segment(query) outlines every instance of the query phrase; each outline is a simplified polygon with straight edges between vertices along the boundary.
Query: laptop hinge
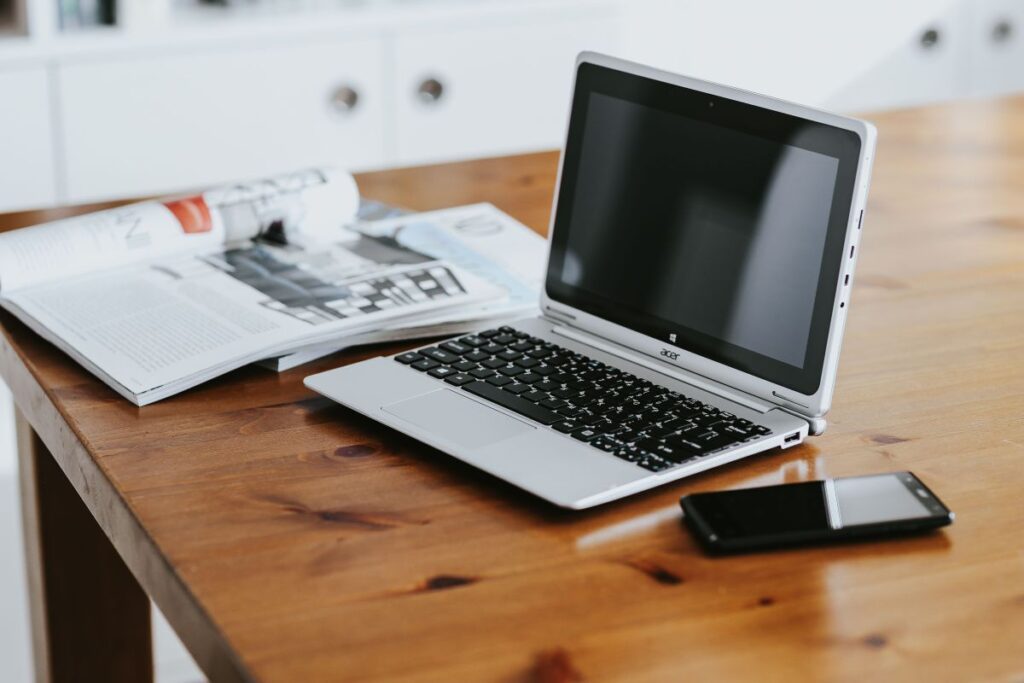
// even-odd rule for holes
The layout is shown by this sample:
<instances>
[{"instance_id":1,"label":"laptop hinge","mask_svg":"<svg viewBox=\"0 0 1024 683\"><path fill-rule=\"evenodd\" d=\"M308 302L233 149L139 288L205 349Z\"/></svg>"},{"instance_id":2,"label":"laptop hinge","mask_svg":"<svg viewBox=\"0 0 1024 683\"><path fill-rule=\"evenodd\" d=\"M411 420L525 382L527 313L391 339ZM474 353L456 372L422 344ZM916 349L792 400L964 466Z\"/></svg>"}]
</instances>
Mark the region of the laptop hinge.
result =
<instances>
[{"instance_id":1,"label":"laptop hinge","mask_svg":"<svg viewBox=\"0 0 1024 683\"><path fill-rule=\"evenodd\" d=\"M643 353L631 350L616 343L576 329L562 325L558 325L553 328L553 332L600 350L659 373L717 395L761 413L765 413L779 407L718 382L681 368L671 368ZM553 321L560 322L552 314Z\"/></svg>"}]
</instances>

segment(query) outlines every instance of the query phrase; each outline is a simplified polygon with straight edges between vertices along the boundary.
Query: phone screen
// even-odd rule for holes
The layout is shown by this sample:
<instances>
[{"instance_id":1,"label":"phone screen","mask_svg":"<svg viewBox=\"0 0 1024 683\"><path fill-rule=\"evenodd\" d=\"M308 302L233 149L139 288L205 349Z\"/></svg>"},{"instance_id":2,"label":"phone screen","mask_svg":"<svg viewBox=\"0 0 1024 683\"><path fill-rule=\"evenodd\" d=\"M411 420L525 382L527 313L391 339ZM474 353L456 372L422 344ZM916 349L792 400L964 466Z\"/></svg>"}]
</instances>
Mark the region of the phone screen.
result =
<instances>
[{"instance_id":1,"label":"phone screen","mask_svg":"<svg viewBox=\"0 0 1024 683\"><path fill-rule=\"evenodd\" d=\"M769 539L780 542L790 539L808 540L836 535L850 535L860 529L877 529L879 524L892 528L920 528L948 523L950 516L948 509L910 472L894 473L690 495L683 499L684 511L701 519L700 532L710 541L724 543L756 539Z\"/></svg>"}]
</instances>

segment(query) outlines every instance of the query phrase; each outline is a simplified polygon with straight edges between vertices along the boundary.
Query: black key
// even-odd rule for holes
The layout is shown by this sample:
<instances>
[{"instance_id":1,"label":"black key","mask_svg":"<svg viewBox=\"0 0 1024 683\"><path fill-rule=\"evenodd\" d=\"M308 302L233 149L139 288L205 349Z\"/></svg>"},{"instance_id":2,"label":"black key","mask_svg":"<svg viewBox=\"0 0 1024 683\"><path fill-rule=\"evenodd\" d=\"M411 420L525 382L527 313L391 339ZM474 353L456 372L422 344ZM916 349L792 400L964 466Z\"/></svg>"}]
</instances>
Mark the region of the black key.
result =
<instances>
[{"instance_id":1,"label":"black key","mask_svg":"<svg viewBox=\"0 0 1024 683\"><path fill-rule=\"evenodd\" d=\"M629 443L635 441L638 437L638 433L632 429L626 428L622 428L614 433L614 437L623 443Z\"/></svg>"},{"instance_id":2,"label":"black key","mask_svg":"<svg viewBox=\"0 0 1024 683\"><path fill-rule=\"evenodd\" d=\"M538 402L540 405L552 410L556 410L566 404L563 400L551 398L547 398Z\"/></svg>"},{"instance_id":3,"label":"black key","mask_svg":"<svg viewBox=\"0 0 1024 683\"><path fill-rule=\"evenodd\" d=\"M648 430L648 434L652 437L656 438L660 438L674 432L676 429L676 425L671 424L672 420L668 423L662 424L656 424Z\"/></svg>"},{"instance_id":4,"label":"black key","mask_svg":"<svg viewBox=\"0 0 1024 683\"><path fill-rule=\"evenodd\" d=\"M473 348L477 348L486 344L486 340L477 335L468 335L460 338L458 341L463 344Z\"/></svg>"},{"instance_id":5,"label":"black key","mask_svg":"<svg viewBox=\"0 0 1024 683\"><path fill-rule=\"evenodd\" d=\"M516 330L510 326L504 325L498 328L500 332L510 334L515 334Z\"/></svg>"},{"instance_id":6,"label":"black key","mask_svg":"<svg viewBox=\"0 0 1024 683\"><path fill-rule=\"evenodd\" d=\"M519 341L509 345L509 348L519 352L525 352L530 350L534 347L530 342L523 340L524 341Z\"/></svg>"},{"instance_id":7,"label":"black key","mask_svg":"<svg viewBox=\"0 0 1024 683\"><path fill-rule=\"evenodd\" d=\"M493 402L499 405L536 421L544 425L551 425L560 420L559 416L555 413L515 395L499 389L484 382L474 382L463 386L464 390Z\"/></svg>"},{"instance_id":8,"label":"black key","mask_svg":"<svg viewBox=\"0 0 1024 683\"><path fill-rule=\"evenodd\" d=\"M503 387L503 390L518 395L523 393L529 391L529 386L527 385L516 383L517 384L507 385Z\"/></svg>"},{"instance_id":9,"label":"black key","mask_svg":"<svg viewBox=\"0 0 1024 683\"><path fill-rule=\"evenodd\" d=\"M645 452L633 446L626 446L616 449L613 453L615 456L631 462L635 462L642 458L645 454Z\"/></svg>"},{"instance_id":10,"label":"black key","mask_svg":"<svg viewBox=\"0 0 1024 683\"><path fill-rule=\"evenodd\" d=\"M527 372L522 368L515 366L507 366L507 367L498 368L498 372L506 376L513 377Z\"/></svg>"},{"instance_id":11,"label":"black key","mask_svg":"<svg viewBox=\"0 0 1024 683\"><path fill-rule=\"evenodd\" d=\"M703 446L688 439L678 436L666 439L666 444L673 448L677 455L677 459L680 457L687 459L701 454L707 450Z\"/></svg>"},{"instance_id":12,"label":"black key","mask_svg":"<svg viewBox=\"0 0 1024 683\"><path fill-rule=\"evenodd\" d=\"M599 437L590 441L590 445L607 452L612 452L618 448L617 444L603 437Z\"/></svg>"},{"instance_id":13,"label":"black key","mask_svg":"<svg viewBox=\"0 0 1024 683\"><path fill-rule=\"evenodd\" d=\"M660 440L656 439L648 438L643 438L643 439L636 441L635 444L637 448L647 451L651 451L655 448L660 444Z\"/></svg>"},{"instance_id":14,"label":"black key","mask_svg":"<svg viewBox=\"0 0 1024 683\"><path fill-rule=\"evenodd\" d=\"M477 380L470 375L463 373L457 373L446 378L445 381L456 386L461 386Z\"/></svg>"},{"instance_id":15,"label":"black key","mask_svg":"<svg viewBox=\"0 0 1024 683\"><path fill-rule=\"evenodd\" d=\"M432 359L445 364L456 362L461 359L458 355L437 347L431 347L420 351L421 354Z\"/></svg>"},{"instance_id":16,"label":"black key","mask_svg":"<svg viewBox=\"0 0 1024 683\"><path fill-rule=\"evenodd\" d=\"M506 348L502 345L492 343L488 343L488 344L484 346L479 348L479 350L490 355L494 355L503 351Z\"/></svg>"},{"instance_id":17,"label":"black key","mask_svg":"<svg viewBox=\"0 0 1024 683\"><path fill-rule=\"evenodd\" d=\"M466 354L462 357L467 360L475 362L479 362L485 360L490 357L488 354L478 349L476 349Z\"/></svg>"},{"instance_id":18,"label":"black key","mask_svg":"<svg viewBox=\"0 0 1024 683\"><path fill-rule=\"evenodd\" d=\"M496 354L497 357L508 361L513 361L518 359L522 357L522 354L516 351L509 349L508 349Z\"/></svg>"},{"instance_id":19,"label":"black key","mask_svg":"<svg viewBox=\"0 0 1024 683\"><path fill-rule=\"evenodd\" d=\"M482 361L481 365L487 368L494 369L505 366L506 365L506 361L499 359L494 358L490 358L490 359Z\"/></svg>"},{"instance_id":20,"label":"black key","mask_svg":"<svg viewBox=\"0 0 1024 683\"><path fill-rule=\"evenodd\" d=\"M545 365L533 369L533 373L534 372L542 376L548 376L556 372L555 368Z\"/></svg>"},{"instance_id":21,"label":"black key","mask_svg":"<svg viewBox=\"0 0 1024 683\"><path fill-rule=\"evenodd\" d=\"M526 384L532 384L541 380L541 376L531 372L527 372L517 378L517 380Z\"/></svg>"},{"instance_id":22,"label":"black key","mask_svg":"<svg viewBox=\"0 0 1024 683\"><path fill-rule=\"evenodd\" d=\"M665 442L663 442L656 445L652 450L653 453L664 460L673 461L677 461L681 459L685 459L689 455L688 453L685 457L682 451Z\"/></svg>"},{"instance_id":23,"label":"black key","mask_svg":"<svg viewBox=\"0 0 1024 683\"><path fill-rule=\"evenodd\" d=\"M431 370L438 367L441 364L436 361L429 359L425 359L412 363L410 367L420 371L424 371Z\"/></svg>"},{"instance_id":24,"label":"black key","mask_svg":"<svg viewBox=\"0 0 1024 683\"><path fill-rule=\"evenodd\" d=\"M540 365L540 362L535 359L526 357L518 359L514 362L521 367L526 368L532 368Z\"/></svg>"},{"instance_id":25,"label":"black key","mask_svg":"<svg viewBox=\"0 0 1024 683\"><path fill-rule=\"evenodd\" d=\"M726 433L734 435L739 439L748 439L756 433L752 430L738 423L727 425L723 431Z\"/></svg>"},{"instance_id":26,"label":"black key","mask_svg":"<svg viewBox=\"0 0 1024 683\"><path fill-rule=\"evenodd\" d=\"M537 385L537 389L543 391L551 391L559 388L559 384L553 381L549 380L545 380Z\"/></svg>"},{"instance_id":27,"label":"black key","mask_svg":"<svg viewBox=\"0 0 1024 683\"><path fill-rule=\"evenodd\" d=\"M460 355L469 352L473 348L469 346L456 341L450 341L439 344L439 347L452 353Z\"/></svg>"},{"instance_id":28,"label":"black key","mask_svg":"<svg viewBox=\"0 0 1024 683\"><path fill-rule=\"evenodd\" d=\"M420 354L416 352L407 352L402 354L395 356L395 360L401 363L406 364L411 364L422 358Z\"/></svg>"},{"instance_id":29,"label":"black key","mask_svg":"<svg viewBox=\"0 0 1024 683\"><path fill-rule=\"evenodd\" d=\"M637 461L637 464L644 468L654 472L658 472L667 469L673 465L655 456L648 455Z\"/></svg>"},{"instance_id":30,"label":"black key","mask_svg":"<svg viewBox=\"0 0 1024 683\"><path fill-rule=\"evenodd\" d=\"M578 392L567 389L557 389L551 392L552 396L562 399L568 399L577 395ZM545 383L541 382L543 383L538 384L538 387L540 387Z\"/></svg>"},{"instance_id":31,"label":"black key","mask_svg":"<svg viewBox=\"0 0 1024 683\"><path fill-rule=\"evenodd\" d=\"M528 333L520 331L514 331L514 335L518 338L520 339L524 339L529 338L530 335Z\"/></svg>"},{"instance_id":32,"label":"black key","mask_svg":"<svg viewBox=\"0 0 1024 683\"><path fill-rule=\"evenodd\" d=\"M535 348L526 354L537 359L543 359L549 357L554 353L551 350L543 348Z\"/></svg>"},{"instance_id":33,"label":"black key","mask_svg":"<svg viewBox=\"0 0 1024 683\"><path fill-rule=\"evenodd\" d=\"M503 333L493 338L493 341L498 344L508 344L512 343L516 341L516 337L514 335L507 333Z\"/></svg>"},{"instance_id":34,"label":"black key","mask_svg":"<svg viewBox=\"0 0 1024 683\"><path fill-rule=\"evenodd\" d=\"M703 438L699 436L692 439L695 443L699 444L708 451L717 450L736 442L737 438L733 435L725 433L716 433L711 437L704 436Z\"/></svg>"},{"instance_id":35,"label":"black key","mask_svg":"<svg viewBox=\"0 0 1024 683\"><path fill-rule=\"evenodd\" d=\"M582 441L589 441L598 436L598 432L588 427L583 427L572 432L571 435L575 438Z\"/></svg>"},{"instance_id":36,"label":"black key","mask_svg":"<svg viewBox=\"0 0 1024 683\"><path fill-rule=\"evenodd\" d=\"M438 378L445 378L452 375L456 374L456 371L450 368L441 366L443 367L438 367L428 372L429 375Z\"/></svg>"},{"instance_id":37,"label":"black key","mask_svg":"<svg viewBox=\"0 0 1024 683\"><path fill-rule=\"evenodd\" d=\"M477 364L469 361L464 360L452 364L452 367L460 372L467 372L475 369L478 367Z\"/></svg>"},{"instance_id":38,"label":"black key","mask_svg":"<svg viewBox=\"0 0 1024 683\"><path fill-rule=\"evenodd\" d=\"M496 387L500 387L512 383L513 379L501 375L497 375L486 380L490 384Z\"/></svg>"},{"instance_id":39,"label":"black key","mask_svg":"<svg viewBox=\"0 0 1024 683\"><path fill-rule=\"evenodd\" d=\"M546 398L547 398L547 394L543 392L533 390L525 394L523 394L523 398L532 402L537 402Z\"/></svg>"},{"instance_id":40,"label":"black key","mask_svg":"<svg viewBox=\"0 0 1024 683\"><path fill-rule=\"evenodd\" d=\"M686 422L678 427L675 433L689 437L706 430L694 422Z\"/></svg>"},{"instance_id":41,"label":"black key","mask_svg":"<svg viewBox=\"0 0 1024 683\"><path fill-rule=\"evenodd\" d=\"M580 427L579 423L573 420L565 420L555 424L552 427L557 431L564 433L568 433L574 431Z\"/></svg>"},{"instance_id":42,"label":"black key","mask_svg":"<svg viewBox=\"0 0 1024 683\"><path fill-rule=\"evenodd\" d=\"M478 333L477 337L478 336L485 339L489 339L500 334L499 330L495 329L490 329L482 332Z\"/></svg>"},{"instance_id":43,"label":"black key","mask_svg":"<svg viewBox=\"0 0 1024 683\"><path fill-rule=\"evenodd\" d=\"M492 370L484 368L479 368L479 369L471 371L470 374L478 379L485 379L495 375L495 372Z\"/></svg>"}]
</instances>

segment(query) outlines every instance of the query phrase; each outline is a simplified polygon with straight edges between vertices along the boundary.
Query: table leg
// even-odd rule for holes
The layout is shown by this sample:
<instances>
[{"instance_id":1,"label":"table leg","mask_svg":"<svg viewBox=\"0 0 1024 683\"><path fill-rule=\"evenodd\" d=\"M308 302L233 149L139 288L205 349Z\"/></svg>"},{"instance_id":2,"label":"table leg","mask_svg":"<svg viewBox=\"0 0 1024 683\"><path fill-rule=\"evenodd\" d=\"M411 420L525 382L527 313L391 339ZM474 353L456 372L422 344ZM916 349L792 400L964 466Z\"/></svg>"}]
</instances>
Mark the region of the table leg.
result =
<instances>
[{"instance_id":1,"label":"table leg","mask_svg":"<svg viewBox=\"0 0 1024 683\"><path fill-rule=\"evenodd\" d=\"M106 683L152 681L153 673L149 600L50 453L19 411L17 415L18 446L25 548L36 681L102 681Z\"/></svg>"}]
</instances>

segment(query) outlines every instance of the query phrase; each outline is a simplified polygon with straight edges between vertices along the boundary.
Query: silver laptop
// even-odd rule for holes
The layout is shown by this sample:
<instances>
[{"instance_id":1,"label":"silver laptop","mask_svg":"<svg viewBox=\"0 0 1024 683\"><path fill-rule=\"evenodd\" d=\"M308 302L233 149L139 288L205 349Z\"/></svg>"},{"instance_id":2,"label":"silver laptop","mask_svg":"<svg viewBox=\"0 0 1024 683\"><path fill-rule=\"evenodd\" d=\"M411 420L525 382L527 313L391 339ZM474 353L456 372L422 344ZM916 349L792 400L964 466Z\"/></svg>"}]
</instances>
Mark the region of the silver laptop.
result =
<instances>
[{"instance_id":1,"label":"silver laptop","mask_svg":"<svg viewBox=\"0 0 1024 683\"><path fill-rule=\"evenodd\" d=\"M868 187L876 131L868 123L586 52L577 59L574 91L552 214L546 275L539 315L394 356L364 361L306 378L309 388L557 505L577 509L592 507L775 448L788 448L824 431L832 394Z\"/></svg>"}]
</instances>

